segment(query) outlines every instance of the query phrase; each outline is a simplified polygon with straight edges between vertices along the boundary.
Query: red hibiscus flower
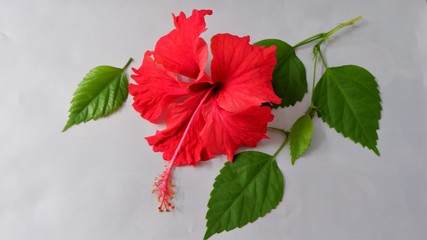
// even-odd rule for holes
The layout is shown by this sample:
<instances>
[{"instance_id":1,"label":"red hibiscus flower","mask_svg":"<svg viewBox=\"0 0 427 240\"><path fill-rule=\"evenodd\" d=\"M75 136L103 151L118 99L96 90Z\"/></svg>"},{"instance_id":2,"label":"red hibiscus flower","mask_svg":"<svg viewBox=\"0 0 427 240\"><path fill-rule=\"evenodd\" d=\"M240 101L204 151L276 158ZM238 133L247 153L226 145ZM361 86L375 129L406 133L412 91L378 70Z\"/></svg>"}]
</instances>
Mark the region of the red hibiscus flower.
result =
<instances>
[{"instance_id":1,"label":"red hibiscus flower","mask_svg":"<svg viewBox=\"0 0 427 240\"><path fill-rule=\"evenodd\" d=\"M156 43L155 51L146 51L141 68L132 70L136 73L131 76L137 84L129 84L129 91L134 100L133 107L146 119L156 124L163 117L167 128L146 139L156 152L163 152L163 158L170 163L157 180L154 191L158 196L160 203L159 211L172 209L170 201L173 194L172 171L175 166L186 165L195 165L202 160L208 160L219 154L226 154L231 162L237 149L243 145L254 147L261 139L266 138L267 123L274 119L269 106L260 106L264 103L280 103L281 99L274 94L271 82L273 69L276 63L275 47L264 48L249 44L249 37L239 37L228 34L218 34L212 37L211 44L212 59L210 77L205 71L208 61L208 45L199 35L206 30L204 16L213 14L211 10L194 10L188 19L182 11L179 16L173 16L175 28Z\"/></svg>"}]
</instances>

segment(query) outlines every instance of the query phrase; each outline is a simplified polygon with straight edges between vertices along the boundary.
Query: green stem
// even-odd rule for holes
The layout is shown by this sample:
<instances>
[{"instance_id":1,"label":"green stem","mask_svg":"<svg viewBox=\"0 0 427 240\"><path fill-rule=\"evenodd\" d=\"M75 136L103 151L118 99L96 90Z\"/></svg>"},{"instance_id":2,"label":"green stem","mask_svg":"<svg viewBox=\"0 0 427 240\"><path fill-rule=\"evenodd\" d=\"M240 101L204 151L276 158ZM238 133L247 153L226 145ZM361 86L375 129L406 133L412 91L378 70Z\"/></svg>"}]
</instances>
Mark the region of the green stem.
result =
<instances>
[{"instance_id":1,"label":"green stem","mask_svg":"<svg viewBox=\"0 0 427 240\"><path fill-rule=\"evenodd\" d=\"M285 137L285 139L274 154L273 154L272 158L275 159L278 154L280 153L283 148L287 143L289 139L289 132L284 131L286 132Z\"/></svg>"},{"instance_id":2,"label":"green stem","mask_svg":"<svg viewBox=\"0 0 427 240\"><path fill-rule=\"evenodd\" d=\"M310 99L311 99L310 105L305 114L306 115L311 117L312 119L314 115L312 112L314 108L313 99L312 101L315 87L317 68L317 64L319 60L319 56L317 51L313 51L314 57L314 65L313 74L311 91L311 95Z\"/></svg>"},{"instance_id":3,"label":"green stem","mask_svg":"<svg viewBox=\"0 0 427 240\"><path fill-rule=\"evenodd\" d=\"M346 22L340 24L334 28L329 31L325 33L320 33L311 37L308 38L300 42L293 46L293 48L296 48L301 46L312 42L320 39L319 43L323 43L324 42L329 38L336 32L341 29L347 26L353 25L353 24L362 19L362 16L358 16Z\"/></svg>"},{"instance_id":4,"label":"green stem","mask_svg":"<svg viewBox=\"0 0 427 240\"><path fill-rule=\"evenodd\" d=\"M325 34L324 33L320 33L320 34L315 35L300 42L293 46L293 48L297 48L303 45L310 43L319 39L323 38Z\"/></svg>"},{"instance_id":5,"label":"green stem","mask_svg":"<svg viewBox=\"0 0 427 240\"><path fill-rule=\"evenodd\" d=\"M312 87L311 99L312 99L315 86L316 74L317 70L318 54L317 52L314 52L314 68L313 72Z\"/></svg>"},{"instance_id":6,"label":"green stem","mask_svg":"<svg viewBox=\"0 0 427 240\"><path fill-rule=\"evenodd\" d=\"M305 114L305 115L309 116L313 119L316 109L313 103L313 96L315 85L316 76L317 68L317 62L320 60L325 68L328 68L325 57L324 57L320 47L322 43L324 43L336 32L341 29L345 27L353 24L362 19L361 15L354 18L346 22L340 24L326 33L321 33L308 38L300 42L293 46L294 49L312 42L318 40L313 49L314 59L314 67L313 76L311 97L311 101L310 105ZM285 135L285 139L273 155L273 160L278 155L289 140L290 132L283 129L273 127L269 127L269 129L277 131L282 133Z\"/></svg>"},{"instance_id":7,"label":"green stem","mask_svg":"<svg viewBox=\"0 0 427 240\"><path fill-rule=\"evenodd\" d=\"M290 132L285 130L285 129L278 128L274 127L268 127L269 129L279 132L283 133L285 135L285 139L280 146L273 155L273 159L275 159L280 152L280 150L281 152L284 146L285 148L286 143L288 143L289 136Z\"/></svg>"},{"instance_id":8,"label":"green stem","mask_svg":"<svg viewBox=\"0 0 427 240\"><path fill-rule=\"evenodd\" d=\"M290 133L290 132L287 131L283 129L274 127L268 127L268 129L283 133L284 134L286 135Z\"/></svg>"},{"instance_id":9,"label":"green stem","mask_svg":"<svg viewBox=\"0 0 427 240\"><path fill-rule=\"evenodd\" d=\"M362 16L358 16L346 22L340 24L336 27L331 30L325 34L324 39L326 40L336 32L341 29L347 26L353 25L353 24L362 19Z\"/></svg>"},{"instance_id":10,"label":"green stem","mask_svg":"<svg viewBox=\"0 0 427 240\"><path fill-rule=\"evenodd\" d=\"M129 58L128 62L126 64L122 69L122 70L126 70L127 68L133 60L133 58Z\"/></svg>"},{"instance_id":11,"label":"green stem","mask_svg":"<svg viewBox=\"0 0 427 240\"><path fill-rule=\"evenodd\" d=\"M273 159L275 159L275 158L280 152L286 144L288 141L289 136L290 132L280 128L272 127L268 127L268 129L276 131L284 134L285 135L285 139L282 143L278 149L273 155Z\"/></svg>"},{"instance_id":12,"label":"green stem","mask_svg":"<svg viewBox=\"0 0 427 240\"><path fill-rule=\"evenodd\" d=\"M321 44L325 43L332 35L341 29L347 26L349 26L353 24L362 19L361 15L356 17L346 22L340 24L334 28L329 31L325 33L318 34L301 42L294 46L299 46L305 44L306 44L315 40L320 39L315 45L313 48L314 62L313 79L312 84L312 88L310 105L305 114L311 117L312 118L314 117L315 109L316 109L313 103L313 95L315 87L316 74L317 70L317 62L320 60L325 69L329 68L328 67L326 60L321 50Z\"/></svg>"},{"instance_id":13,"label":"green stem","mask_svg":"<svg viewBox=\"0 0 427 240\"><path fill-rule=\"evenodd\" d=\"M316 43L316 47L317 46L315 51L317 51L318 55L320 58L323 65L325 69L328 68L326 61L324 57L320 48L320 44L318 47Z\"/></svg>"}]
</instances>

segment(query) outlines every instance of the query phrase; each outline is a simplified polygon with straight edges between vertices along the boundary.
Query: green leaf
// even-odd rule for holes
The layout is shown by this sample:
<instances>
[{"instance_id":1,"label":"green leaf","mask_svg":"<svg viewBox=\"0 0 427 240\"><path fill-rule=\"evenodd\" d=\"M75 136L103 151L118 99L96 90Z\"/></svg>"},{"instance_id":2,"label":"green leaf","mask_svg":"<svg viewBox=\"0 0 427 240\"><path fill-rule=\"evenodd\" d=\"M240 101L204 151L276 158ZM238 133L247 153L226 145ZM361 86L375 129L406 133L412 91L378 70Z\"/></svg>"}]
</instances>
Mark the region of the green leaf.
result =
<instances>
[{"instance_id":1,"label":"green leaf","mask_svg":"<svg viewBox=\"0 0 427 240\"><path fill-rule=\"evenodd\" d=\"M68 121L64 127L63 132L74 125L107 116L119 109L120 107L125 101L128 95L128 81L125 72L125 70L132 60L130 59L123 69L110 66L98 66L91 70L80 83L74 94L69 111L70 113Z\"/></svg>"},{"instance_id":2,"label":"green leaf","mask_svg":"<svg viewBox=\"0 0 427 240\"><path fill-rule=\"evenodd\" d=\"M313 124L312 120L309 116L303 115L305 116L300 117L293 125L290 132L290 149L291 153L292 163L294 165L296 161L308 148L310 144L313 130Z\"/></svg>"},{"instance_id":3,"label":"green leaf","mask_svg":"<svg viewBox=\"0 0 427 240\"><path fill-rule=\"evenodd\" d=\"M328 68L317 84L314 91L313 102L318 111L319 116L331 127L336 129L336 131L351 139L355 142L374 151L377 155L381 155L376 147L378 138L377 131L379 128L379 121L381 117L381 99L379 94L378 85L373 75L366 70L358 66L350 65Z\"/></svg>"},{"instance_id":4,"label":"green leaf","mask_svg":"<svg viewBox=\"0 0 427 240\"><path fill-rule=\"evenodd\" d=\"M247 151L235 155L234 159L234 163L227 162L216 178L208 205L209 210L206 215L207 223L207 228L204 239L207 239L215 233L219 233L225 230L229 231L237 227L241 227L265 215L277 206L283 197L284 189L284 179L282 173L278 167L277 163L273 157L265 153L253 151Z\"/></svg>"},{"instance_id":5,"label":"green leaf","mask_svg":"<svg viewBox=\"0 0 427 240\"><path fill-rule=\"evenodd\" d=\"M276 105L273 107L282 107L293 106L297 102L302 100L307 90L306 70L303 64L297 56L296 56L294 48L282 40L274 39L266 39L255 43L255 45L269 47L273 45L276 46L276 53L277 63L274 69L272 82L275 93L282 99L282 103L280 105Z\"/></svg>"}]
</instances>

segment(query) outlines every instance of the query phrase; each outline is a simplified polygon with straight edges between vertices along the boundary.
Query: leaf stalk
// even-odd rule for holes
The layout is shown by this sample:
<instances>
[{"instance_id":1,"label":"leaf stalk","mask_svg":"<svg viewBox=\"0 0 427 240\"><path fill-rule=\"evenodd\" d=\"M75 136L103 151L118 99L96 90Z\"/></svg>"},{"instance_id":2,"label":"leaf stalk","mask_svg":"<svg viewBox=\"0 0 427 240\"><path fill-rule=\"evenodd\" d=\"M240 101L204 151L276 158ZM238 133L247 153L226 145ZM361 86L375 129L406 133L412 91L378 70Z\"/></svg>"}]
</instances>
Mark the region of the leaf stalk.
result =
<instances>
[{"instance_id":1,"label":"leaf stalk","mask_svg":"<svg viewBox=\"0 0 427 240\"><path fill-rule=\"evenodd\" d=\"M291 133L282 129L274 128L270 128L276 130L277 130L285 134L285 138L281 145L279 147L276 151L272 156L273 159L277 158L276 157L281 151L287 143L289 139L289 134Z\"/></svg>"},{"instance_id":2,"label":"leaf stalk","mask_svg":"<svg viewBox=\"0 0 427 240\"><path fill-rule=\"evenodd\" d=\"M122 70L126 70L127 68L133 60L133 58L131 57L122 69Z\"/></svg>"}]
</instances>

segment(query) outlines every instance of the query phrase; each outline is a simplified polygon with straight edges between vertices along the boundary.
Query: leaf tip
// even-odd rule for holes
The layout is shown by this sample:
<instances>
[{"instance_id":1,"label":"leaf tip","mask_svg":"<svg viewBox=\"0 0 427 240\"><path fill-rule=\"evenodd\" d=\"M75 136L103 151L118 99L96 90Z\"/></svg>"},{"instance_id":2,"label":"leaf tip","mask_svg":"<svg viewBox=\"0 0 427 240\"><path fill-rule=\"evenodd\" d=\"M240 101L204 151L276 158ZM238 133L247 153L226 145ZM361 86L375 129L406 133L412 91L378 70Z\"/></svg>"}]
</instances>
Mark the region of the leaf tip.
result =
<instances>
[{"instance_id":1,"label":"leaf tip","mask_svg":"<svg viewBox=\"0 0 427 240\"><path fill-rule=\"evenodd\" d=\"M208 239L214 234L216 233L212 233L209 228L208 228L205 233L204 238L203 236L203 240L207 240Z\"/></svg>"},{"instance_id":2,"label":"leaf tip","mask_svg":"<svg viewBox=\"0 0 427 240\"><path fill-rule=\"evenodd\" d=\"M70 128L73 124L74 123L67 122L63 129L62 128L62 132L64 132Z\"/></svg>"},{"instance_id":3,"label":"leaf tip","mask_svg":"<svg viewBox=\"0 0 427 240\"><path fill-rule=\"evenodd\" d=\"M377 147L375 146L371 149L379 158L381 155Z\"/></svg>"},{"instance_id":4,"label":"leaf tip","mask_svg":"<svg viewBox=\"0 0 427 240\"><path fill-rule=\"evenodd\" d=\"M292 157L291 162L292 166L294 166L296 161L296 158Z\"/></svg>"}]
</instances>

